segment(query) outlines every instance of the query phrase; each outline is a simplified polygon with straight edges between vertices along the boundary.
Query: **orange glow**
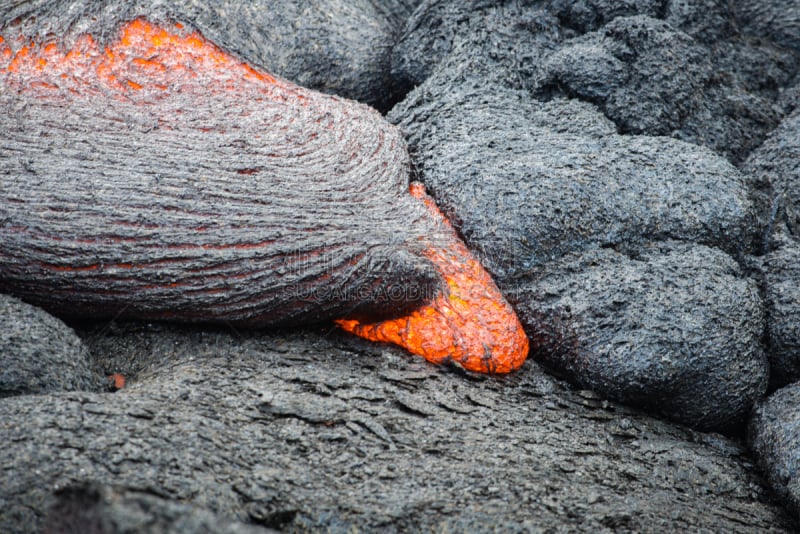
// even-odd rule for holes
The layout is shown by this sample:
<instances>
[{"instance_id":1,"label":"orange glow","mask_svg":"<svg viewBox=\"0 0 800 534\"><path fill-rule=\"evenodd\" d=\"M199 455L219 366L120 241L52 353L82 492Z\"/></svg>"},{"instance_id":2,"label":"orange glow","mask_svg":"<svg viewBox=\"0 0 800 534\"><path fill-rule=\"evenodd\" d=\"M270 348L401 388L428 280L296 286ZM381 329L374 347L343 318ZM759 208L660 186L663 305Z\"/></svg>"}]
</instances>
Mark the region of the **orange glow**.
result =
<instances>
[{"instance_id":1,"label":"orange glow","mask_svg":"<svg viewBox=\"0 0 800 534\"><path fill-rule=\"evenodd\" d=\"M110 386L112 390L119 390L124 388L126 384L126 379L124 375L117 373L112 373L108 378Z\"/></svg>"},{"instance_id":2,"label":"orange glow","mask_svg":"<svg viewBox=\"0 0 800 534\"><path fill-rule=\"evenodd\" d=\"M446 248L430 248L426 255L435 265L447 283L447 289L430 303L401 318L368 324L350 319L342 319L335 322L344 330L373 341L394 343L437 364L452 360L468 370L487 373L507 373L519 368L527 357L529 342L516 315L488 274L459 239L421 184L412 184L410 191L413 196L424 201L433 216L448 228L451 241Z\"/></svg>"},{"instance_id":3,"label":"orange glow","mask_svg":"<svg viewBox=\"0 0 800 534\"><path fill-rule=\"evenodd\" d=\"M0 75L21 90L39 88L70 89L79 94L90 94L98 90L107 95L137 101L144 101L166 96L173 90L186 91L218 92L227 87L239 90L247 87L269 91L278 88L291 92L291 85L277 80L268 74L257 71L245 63L224 52L196 32L190 32L179 24L166 28L154 25L140 18L122 25L117 40L102 49L90 35L80 36L69 51L54 42L34 43L18 41L15 53L0 36Z\"/></svg>"}]
</instances>

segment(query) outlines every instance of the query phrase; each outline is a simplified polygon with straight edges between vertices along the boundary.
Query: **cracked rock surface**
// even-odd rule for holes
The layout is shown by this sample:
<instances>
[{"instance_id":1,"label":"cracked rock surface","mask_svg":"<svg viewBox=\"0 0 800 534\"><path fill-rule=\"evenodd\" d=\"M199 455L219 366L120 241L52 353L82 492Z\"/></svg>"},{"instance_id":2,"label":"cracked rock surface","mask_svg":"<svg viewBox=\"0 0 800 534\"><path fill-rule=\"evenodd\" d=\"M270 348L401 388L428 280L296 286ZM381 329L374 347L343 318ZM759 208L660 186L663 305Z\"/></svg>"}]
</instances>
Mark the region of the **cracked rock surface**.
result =
<instances>
[{"instance_id":1,"label":"cracked rock surface","mask_svg":"<svg viewBox=\"0 0 800 534\"><path fill-rule=\"evenodd\" d=\"M190 521L234 521L286 531L355 529L372 531L525 529L648 530L662 528L789 529L793 523L783 510L770 501L740 444L728 438L677 427L607 401L588 391L573 391L543 373L530 361L520 373L499 380L428 365L397 350L321 331L262 335L138 324L123 324L84 333L93 353L114 354L122 365L140 352L158 355L130 376L129 386L114 394L68 393L8 398L0 406L0 432L13 446L0 449L2 473L14 472L0 486L0 530L14 532L48 523L47 510L73 510L76 502L89 502L117 524L164 524L164 502L189 503L208 514L174 506L168 517Z\"/></svg>"}]
</instances>

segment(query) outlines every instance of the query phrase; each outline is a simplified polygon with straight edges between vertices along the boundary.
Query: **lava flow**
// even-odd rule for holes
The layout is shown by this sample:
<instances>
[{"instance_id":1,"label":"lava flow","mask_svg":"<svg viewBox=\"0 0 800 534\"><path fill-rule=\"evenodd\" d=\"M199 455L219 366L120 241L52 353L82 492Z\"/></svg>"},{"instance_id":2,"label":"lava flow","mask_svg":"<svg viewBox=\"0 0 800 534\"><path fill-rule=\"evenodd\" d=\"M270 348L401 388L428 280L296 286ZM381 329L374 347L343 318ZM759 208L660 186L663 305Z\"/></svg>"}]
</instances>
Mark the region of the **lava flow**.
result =
<instances>
[{"instance_id":1,"label":"lava flow","mask_svg":"<svg viewBox=\"0 0 800 534\"><path fill-rule=\"evenodd\" d=\"M188 91L200 89L207 94L218 88L241 90L248 84L262 88L277 84L284 91L291 91L289 86L224 52L197 32L188 30L178 23L167 29L142 19L135 19L121 26L119 39L103 47L90 35L81 35L67 51L55 42L41 44L17 39L17 51L12 51L11 43L0 37L0 69L4 69L7 81L26 90L34 89L69 90L76 94L101 93L140 102L166 97L173 91Z\"/></svg>"},{"instance_id":2,"label":"lava flow","mask_svg":"<svg viewBox=\"0 0 800 534\"><path fill-rule=\"evenodd\" d=\"M510 372L519 368L528 356L529 342L515 313L489 275L472 255L427 194L422 184L415 183L410 186L411 194L425 203L434 218L447 228L450 239L447 248L429 248L426 254L447 282L447 288L430 303L401 318L366 324L354 319L341 319L336 321L341 328L371 341L395 343L435 364L453 361L470 371L498 374Z\"/></svg>"},{"instance_id":3,"label":"lava flow","mask_svg":"<svg viewBox=\"0 0 800 534\"><path fill-rule=\"evenodd\" d=\"M170 28L164 28L138 18L122 26L119 39L104 46L89 35L81 36L68 51L54 42L38 44L19 38L8 42L0 36L0 72L9 88L41 94L96 96L101 103L104 97L147 105L157 105L178 94L204 98L229 90L241 97L250 88L258 99L268 94L273 100L304 105L309 97L307 92L255 69L227 54L197 33L177 24ZM446 286L433 301L402 318L373 323L364 323L354 319L341 319L336 322L345 330L374 341L395 343L435 363L452 361L471 371L490 373L508 373L520 367L528 354L528 341L519 320L490 277L461 241L420 184L413 184L410 193L426 204L432 216L445 230L447 245L430 247L426 254L446 282ZM87 266L60 267L56 270L95 274L103 282L100 264ZM119 263L111 266L131 271L132 263ZM223 290L198 287L195 294ZM159 286L150 284L139 289L158 291ZM176 283L165 288L172 292ZM166 104L160 110L171 110ZM177 107L175 113L185 111Z\"/></svg>"}]
</instances>

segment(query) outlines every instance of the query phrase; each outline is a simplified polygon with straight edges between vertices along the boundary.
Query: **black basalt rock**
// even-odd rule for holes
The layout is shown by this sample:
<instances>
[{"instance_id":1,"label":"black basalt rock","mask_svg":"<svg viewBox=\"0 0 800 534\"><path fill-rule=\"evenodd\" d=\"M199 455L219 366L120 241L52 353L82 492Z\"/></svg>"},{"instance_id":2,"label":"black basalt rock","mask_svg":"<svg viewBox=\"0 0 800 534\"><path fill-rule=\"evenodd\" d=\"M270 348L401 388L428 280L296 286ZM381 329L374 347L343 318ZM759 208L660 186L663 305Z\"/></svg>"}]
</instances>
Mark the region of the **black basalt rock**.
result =
<instances>
[{"instance_id":1,"label":"black basalt rock","mask_svg":"<svg viewBox=\"0 0 800 534\"><path fill-rule=\"evenodd\" d=\"M771 250L764 256L756 259L754 263L761 282L768 320L766 332L766 351L770 365L770 383L771 389L782 387L800 380L800 244L786 233L785 226L781 225L781 230L770 237Z\"/></svg>"},{"instance_id":2,"label":"black basalt rock","mask_svg":"<svg viewBox=\"0 0 800 534\"><path fill-rule=\"evenodd\" d=\"M37 308L6 295L0 295L0 397L27 394L36 394L59 391L98 390L101 386L100 377L93 372L89 352L73 330L54 317Z\"/></svg>"},{"instance_id":3,"label":"black basalt rock","mask_svg":"<svg viewBox=\"0 0 800 534\"><path fill-rule=\"evenodd\" d=\"M796 516L800 513L800 448L800 383L794 383L776 392L759 404L755 410L750 422L748 434L750 446L761 467L765 472L774 491Z\"/></svg>"},{"instance_id":4,"label":"black basalt rock","mask_svg":"<svg viewBox=\"0 0 800 534\"><path fill-rule=\"evenodd\" d=\"M780 211L781 219L786 222L790 233L795 239L800 239L800 108L787 116L762 144L754 151L742 165L742 169L749 178L755 196L761 202L766 225L770 217L775 218L767 212L773 204Z\"/></svg>"},{"instance_id":5,"label":"black basalt rock","mask_svg":"<svg viewBox=\"0 0 800 534\"><path fill-rule=\"evenodd\" d=\"M343 337L308 331L286 335L248 332L212 331L163 325L156 330L140 329L115 333L100 346L118 345L116 356L125 359L161 346L164 363L131 377L128 387L113 394L68 393L9 398L0 404L1 465L5 466L0 492L0 531L12 533L39 532L44 524L58 528L82 512L93 512L93 518L131 527L138 520L165 529L206 525L213 531L252 531L259 525L284 531L376 532L463 531L607 530L611 524L635 531L662 530L791 530L795 524L782 508L773 502L738 441L701 433L649 417L586 391L575 391L532 366L503 380L472 377L429 365L398 350ZM92 335L87 342L95 351L106 332Z\"/></svg>"},{"instance_id":6,"label":"black basalt rock","mask_svg":"<svg viewBox=\"0 0 800 534\"><path fill-rule=\"evenodd\" d=\"M460 3L432 2L421 5L410 20L405 34L395 48L392 61L392 75L398 84L409 89L420 85L438 71L462 68L461 77L474 76L478 81L499 83L507 88L528 90L536 99L546 100L555 96L584 99L597 105L622 133L670 136L713 149L738 164L776 126L785 110L773 104L781 89L790 82L800 66L798 53L769 40L739 35L733 9L725 2L606 2L595 0L584 2L484 2Z\"/></svg>"},{"instance_id":7,"label":"black basalt rock","mask_svg":"<svg viewBox=\"0 0 800 534\"><path fill-rule=\"evenodd\" d=\"M711 148L738 163L779 123L780 115L763 91L773 89L767 76L762 75L765 84L760 87L749 87L740 70L742 65L757 65L764 73L776 60L785 64L779 83L786 83L794 71L794 61L762 54L760 62L737 61L737 56L748 55L750 60L758 56L757 50L730 43L707 46L664 21L644 16L617 18L597 31L572 39L547 59L536 91L545 94L555 90L596 103L618 127L621 133L670 136Z\"/></svg>"},{"instance_id":8,"label":"black basalt rock","mask_svg":"<svg viewBox=\"0 0 800 534\"><path fill-rule=\"evenodd\" d=\"M800 7L794 0L735 0L732 4L736 13L737 21L744 31L758 38L769 38L781 45L800 50Z\"/></svg>"},{"instance_id":9,"label":"black basalt rock","mask_svg":"<svg viewBox=\"0 0 800 534\"><path fill-rule=\"evenodd\" d=\"M727 432L740 431L753 404L767 391L768 366L760 342L764 324L764 313L756 282L745 277L734 261L720 251L701 246L664 242L636 249L632 254L610 249L596 249L548 263L538 274L507 292L532 340L532 357L576 383L620 401L652 411L697 429Z\"/></svg>"},{"instance_id":10,"label":"black basalt rock","mask_svg":"<svg viewBox=\"0 0 800 534\"><path fill-rule=\"evenodd\" d=\"M463 24L449 54L433 67L428 78L388 115L406 133L419 177L512 301L532 341L534 357L577 384L611 398L631 403L700 429L739 433L750 408L766 391L768 370L763 345L765 313L757 283L738 267L737 260L762 251L763 205L751 192L752 178L703 143L656 135L631 135L604 106L617 93L636 99L631 71L644 64L666 69L670 43L681 42L696 50L698 62L677 76L707 76L713 69L705 45L659 20L642 16L616 18L595 32L533 46L545 69L557 66L566 81L586 92L578 99L560 83L541 93L524 84L536 81L537 70L515 69L512 63L484 51L496 49L486 35ZM605 34L613 41L625 32L642 52L618 55L592 41ZM662 117L623 106L619 109L663 126ZM740 68L742 86L754 83L756 66ZM726 51L754 53L752 48L729 45ZM647 105L648 93L635 104ZM707 98L694 92L686 98Z\"/></svg>"},{"instance_id":11,"label":"black basalt rock","mask_svg":"<svg viewBox=\"0 0 800 534\"><path fill-rule=\"evenodd\" d=\"M560 255L598 245L632 244L662 238L687 240L723 248L735 254L752 250L759 236L754 208L749 198L746 179L734 166L705 148L666 138L616 135L613 126L591 105L557 98L549 103L532 102L524 93L495 88L456 89L453 85L438 86L434 77L389 114L404 129L422 172L421 177L488 269L503 284Z\"/></svg>"}]
</instances>

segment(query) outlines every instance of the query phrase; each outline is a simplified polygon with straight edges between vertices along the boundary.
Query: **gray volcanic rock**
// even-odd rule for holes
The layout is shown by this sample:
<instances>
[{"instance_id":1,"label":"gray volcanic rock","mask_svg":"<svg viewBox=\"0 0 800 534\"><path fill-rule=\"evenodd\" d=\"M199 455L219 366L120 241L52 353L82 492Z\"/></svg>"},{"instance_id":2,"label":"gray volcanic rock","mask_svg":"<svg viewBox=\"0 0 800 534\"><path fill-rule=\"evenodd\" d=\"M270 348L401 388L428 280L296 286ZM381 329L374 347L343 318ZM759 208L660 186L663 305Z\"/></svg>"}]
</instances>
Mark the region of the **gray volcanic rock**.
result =
<instances>
[{"instance_id":1,"label":"gray volcanic rock","mask_svg":"<svg viewBox=\"0 0 800 534\"><path fill-rule=\"evenodd\" d=\"M800 5L794 0L734 0L732 4L736 13L738 24L745 32L759 38L768 37L781 45L800 50Z\"/></svg>"},{"instance_id":2,"label":"gray volcanic rock","mask_svg":"<svg viewBox=\"0 0 800 534\"><path fill-rule=\"evenodd\" d=\"M800 383L796 383L777 391L757 406L750 423L748 435L750 445L761 467L765 472L772 487L781 499L792 511L795 515L800 515L800 407Z\"/></svg>"},{"instance_id":3,"label":"gray volcanic rock","mask_svg":"<svg viewBox=\"0 0 800 534\"><path fill-rule=\"evenodd\" d=\"M663 0L576 0L550 0L548 8L556 13L564 25L583 33L595 30L618 17L644 15L657 18L663 9Z\"/></svg>"},{"instance_id":4,"label":"gray volcanic rock","mask_svg":"<svg viewBox=\"0 0 800 534\"><path fill-rule=\"evenodd\" d=\"M40 309L9 296L0 294L0 396L79 390L97 390L100 385L99 377L92 372L88 351L72 329L59 320Z\"/></svg>"},{"instance_id":5,"label":"gray volcanic rock","mask_svg":"<svg viewBox=\"0 0 800 534\"><path fill-rule=\"evenodd\" d=\"M490 80L497 76L503 78L503 83L516 88L527 86L527 78L531 77L546 54L555 49L564 35L574 35L572 30L561 28L558 18L536 1L472 0L462 2L434 1L423 2L410 18L405 32L392 51L391 72L395 84L407 91L427 80L441 65L447 63L468 71L469 75L484 81Z\"/></svg>"},{"instance_id":6,"label":"gray volcanic rock","mask_svg":"<svg viewBox=\"0 0 800 534\"><path fill-rule=\"evenodd\" d=\"M780 205L792 235L800 240L800 108L784 119L781 123L759 147L751 153L749 157L742 165L742 170L749 176L756 194L762 196L762 203L768 205L777 199Z\"/></svg>"},{"instance_id":7,"label":"gray volcanic rock","mask_svg":"<svg viewBox=\"0 0 800 534\"><path fill-rule=\"evenodd\" d=\"M555 90L596 103L617 125L621 133L667 135L711 148L738 162L776 126L780 117L769 99L747 87L737 73L740 63L728 61L728 54L719 54L663 21L644 16L616 18L600 30L565 42L563 47L547 59L537 92ZM794 70L786 69L783 82L787 81Z\"/></svg>"},{"instance_id":8,"label":"gray volcanic rock","mask_svg":"<svg viewBox=\"0 0 800 534\"><path fill-rule=\"evenodd\" d=\"M450 16L448 45L438 61L418 71L428 78L388 115L407 134L418 176L513 301L541 358L574 382L700 428L735 432L767 385L767 366L763 351L764 310L755 282L747 279L733 259L761 251L765 205L751 192L752 179L706 145L737 160L764 137L787 106L772 104L797 67L792 55L770 45L729 38L730 13L720 4L704 25L697 4L672 2L663 15L698 38L650 16L613 17L598 30L578 37L561 18L561 32L542 24L490 38L473 19L459 18L441 7L439 16ZM496 39L526 57L537 57L540 65L516 68ZM492 7L482 7L487 27L515 28L513 20L485 15ZM407 34L395 53L404 54L402 44L425 31L419 28ZM542 7L537 16L546 21L549 12ZM509 3L502 12L513 14Z\"/></svg>"},{"instance_id":9,"label":"gray volcanic rock","mask_svg":"<svg viewBox=\"0 0 800 534\"><path fill-rule=\"evenodd\" d=\"M735 34L734 14L730 3L726 0L667 0L664 10L664 20L673 27L686 33L698 40L705 43L711 43Z\"/></svg>"},{"instance_id":10,"label":"gray volcanic rock","mask_svg":"<svg viewBox=\"0 0 800 534\"><path fill-rule=\"evenodd\" d=\"M631 250L596 249L548 263L539 272L507 293L532 339L532 357L584 387L620 401L661 414L700 430L734 431L741 426L754 402L766 392L768 368L760 342L764 324L762 305L756 283L745 277L734 260L720 251L701 246L664 242Z\"/></svg>"},{"instance_id":11,"label":"gray volcanic rock","mask_svg":"<svg viewBox=\"0 0 800 534\"><path fill-rule=\"evenodd\" d=\"M407 22L410 17L423 0L371 0L375 10L386 18L389 22L390 26L398 36L404 31Z\"/></svg>"},{"instance_id":12,"label":"gray volcanic rock","mask_svg":"<svg viewBox=\"0 0 800 534\"><path fill-rule=\"evenodd\" d=\"M45 534L79 533L86 534L129 533L133 532L171 534L197 533L242 534L266 534L278 531L221 517L209 511L190 505L162 498L151 493L94 484L67 486L57 491L55 503L47 512L41 532ZM280 517L273 522L279 527Z\"/></svg>"},{"instance_id":13,"label":"gray volcanic rock","mask_svg":"<svg viewBox=\"0 0 800 534\"><path fill-rule=\"evenodd\" d=\"M734 253L751 250L758 235L755 212L748 196L746 180L736 168L707 149L670 139L612 134L613 126L589 104L557 99L544 104L529 100L524 94L494 87L438 87L435 76L391 112L390 119L399 123L408 138L422 180L484 264L502 284L562 254L599 245L631 244L662 238L681 239L720 247Z\"/></svg>"},{"instance_id":14,"label":"gray volcanic rock","mask_svg":"<svg viewBox=\"0 0 800 534\"><path fill-rule=\"evenodd\" d=\"M779 234L775 240L777 246L758 261L758 268L761 279L768 320L767 325L767 354L770 364L770 388L778 388L800 380L800 244L789 236Z\"/></svg>"},{"instance_id":15,"label":"gray volcanic rock","mask_svg":"<svg viewBox=\"0 0 800 534\"><path fill-rule=\"evenodd\" d=\"M719 436L701 434L658 421L584 391L571 391L529 363L520 373L499 380L430 365L399 350L325 332L261 335L174 328L148 333L145 327L130 334L90 331L87 341L94 349L107 334L119 341L118 356L124 359L153 345L149 336L164 341L166 365L147 368L129 379L129 387L113 394L75 393L7 398L0 401L0 465L2 469L0 530L11 533L38 531L50 509L60 510L75 488L54 496L53 488L112 487L120 502L100 509L104 518L145 505L144 518L188 513L189 509L206 510L220 522L232 520L290 531L366 531L607 530L794 529L793 520L771 500L739 443Z\"/></svg>"},{"instance_id":16,"label":"gray volcanic rock","mask_svg":"<svg viewBox=\"0 0 800 534\"><path fill-rule=\"evenodd\" d=\"M714 3L710 11L706 2L669 2L661 11L660 2L537 2L532 5L514 2L425 3L415 12L393 54L392 74L397 84L410 89L439 72L460 66L480 80L496 82L513 89L525 89L541 100L559 95L593 101L617 126L620 133L666 135L711 148L738 163L777 125L782 110L772 104L780 88L788 84L800 65L800 56L794 52L780 49L770 43L753 42L738 37L729 8L723 3ZM463 81L465 76L444 75L450 80ZM456 83L450 90L458 93Z\"/></svg>"},{"instance_id":17,"label":"gray volcanic rock","mask_svg":"<svg viewBox=\"0 0 800 534\"><path fill-rule=\"evenodd\" d=\"M164 17L196 27L208 38L223 48L272 73L286 78L303 86L361 101L382 109L392 104L397 98L391 87L390 72L391 48L417 1L411 0L298 0L276 2L265 0L241 2L231 0L219 1L184 0L165 2L158 0L81 0L59 7L46 0L12 1L0 1L0 18L5 21L34 17L37 22L36 32L40 35L72 25L79 30L88 30L86 14L92 17L91 26L94 30L108 23L106 37L112 37L117 22L143 16L151 19Z\"/></svg>"},{"instance_id":18,"label":"gray volcanic rock","mask_svg":"<svg viewBox=\"0 0 800 534\"><path fill-rule=\"evenodd\" d=\"M761 260L758 270L761 274L769 320L767 329L768 353L772 370L771 386L778 387L800 380L800 267L800 176L800 109L784 119L780 125L761 146L754 150L741 167L750 180L754 198L761 207L763 223L765 230L765 255Z\"/></svg>"}]
</instances>

